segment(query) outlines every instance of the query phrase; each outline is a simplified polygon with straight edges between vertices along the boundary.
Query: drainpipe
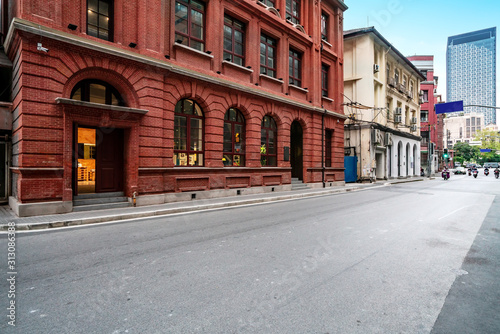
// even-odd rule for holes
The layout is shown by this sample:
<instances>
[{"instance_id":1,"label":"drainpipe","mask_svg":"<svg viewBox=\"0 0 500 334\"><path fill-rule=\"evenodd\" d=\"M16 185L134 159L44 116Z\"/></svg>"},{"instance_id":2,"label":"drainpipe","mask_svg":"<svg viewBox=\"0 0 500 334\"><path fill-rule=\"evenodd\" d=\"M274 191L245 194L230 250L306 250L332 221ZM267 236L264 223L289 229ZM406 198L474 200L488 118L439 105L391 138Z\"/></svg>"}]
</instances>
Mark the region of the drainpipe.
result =
<instances>
[{"instance_id":1,"label":"drainpipe","mask_svg":"<svg viewBox=\"0 0 500 334\"><path fill-rule=\"evenodd\" d=\"M324 123L324 119L327 111L324 108L324 112L322 115L322 135L321 139L322 145L321 144L322 150L321 160L322 170L322 185L324 189L326 187L325 180L325 171L324 154L325 150L324 145L325 145L324 140L325 134Z\"/></svg>"}]
</instances>

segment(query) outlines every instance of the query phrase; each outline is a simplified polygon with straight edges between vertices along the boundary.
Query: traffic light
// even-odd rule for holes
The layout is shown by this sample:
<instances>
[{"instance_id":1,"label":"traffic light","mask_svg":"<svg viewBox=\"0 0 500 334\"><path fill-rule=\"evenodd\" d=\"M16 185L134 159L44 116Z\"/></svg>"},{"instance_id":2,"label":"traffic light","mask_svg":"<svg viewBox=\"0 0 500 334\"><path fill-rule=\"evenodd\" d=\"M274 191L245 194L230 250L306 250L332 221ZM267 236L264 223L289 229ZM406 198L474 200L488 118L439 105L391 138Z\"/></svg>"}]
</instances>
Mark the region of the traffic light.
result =
<instances>
[{"instance_id":1,"label":"traffic light","mask_svg":"<svg viewBox=\"0 0 500 334\"><path fill-rule=\"evenodd\" d=\"M443 157L444 159L448 159L449 155L448 154L448 149L444 149Z\"/></svg>"}]
</instances>

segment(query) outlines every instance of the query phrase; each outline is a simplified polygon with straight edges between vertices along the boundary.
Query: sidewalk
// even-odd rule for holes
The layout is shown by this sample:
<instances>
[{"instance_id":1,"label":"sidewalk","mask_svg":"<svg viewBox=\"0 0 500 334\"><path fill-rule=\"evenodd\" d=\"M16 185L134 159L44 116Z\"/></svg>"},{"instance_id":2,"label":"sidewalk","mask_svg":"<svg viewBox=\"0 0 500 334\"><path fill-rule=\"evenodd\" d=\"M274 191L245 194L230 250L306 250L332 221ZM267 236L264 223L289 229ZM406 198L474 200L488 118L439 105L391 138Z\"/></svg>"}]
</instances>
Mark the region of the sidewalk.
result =
<instances>
[{"instance_id":1,"label":"sidewalk","mask_svg":"<svg viewBox=\"0 0 500 334\"><path fill-rule=\"evenodd\" d=\"M156 205L90 211L28 217L19 218L12 212L8 206L0 206L0 231L7 231L9 221L16 223L16 230L33 230L90 224L131 219L166 215L179 213L221 208L236 206L302 198L354 191L379 186L385 186L396 183L402 183L429 180L425 177L412 177L414 178L402 179L385 180L372 183L349 183L344 186L276 192L260 194L227 197L179 202Z\"/></svg>"}]
</instances>

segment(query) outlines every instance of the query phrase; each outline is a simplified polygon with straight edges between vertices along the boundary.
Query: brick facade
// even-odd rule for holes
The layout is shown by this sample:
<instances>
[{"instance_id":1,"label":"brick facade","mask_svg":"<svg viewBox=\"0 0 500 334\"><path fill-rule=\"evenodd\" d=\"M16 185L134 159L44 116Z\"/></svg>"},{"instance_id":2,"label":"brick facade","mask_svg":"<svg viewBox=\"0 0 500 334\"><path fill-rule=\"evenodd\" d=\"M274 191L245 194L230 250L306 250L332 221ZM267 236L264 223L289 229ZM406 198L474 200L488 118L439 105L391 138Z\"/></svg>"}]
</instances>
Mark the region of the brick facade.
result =
<instances>
[{"instance_id":1,"label":"brick facade","mask_svg":"<svg viewBox=\"0 0 500 334\"><path fill-rule=\"evenodd\" d=\"M12 91L13 132L12 147L12 201L22 204L50 202L71 202L75 193L73 183L75 125L124 129L123 159L125 196L131 197L134 192L140 196L188 192L291 185L291 162L284 159L285 151L291 144L291 124L296 120L302 128L302 180L315 186L322 185L322 181L342 183L344 179L343 164L344 113L341 106L343 87L343 64L342 12L346 9L341 1L303 1L301 16L304 21L301 26L292 24L279 14L285 12L285 1L276 1L279 11L262 5L257 1L205 1L205 51L199 51L175 41L174 1L113 1L112 42L87 35L86 0L71 1L57 0L45 1L43 6L33 0L12 3L9 7L10 29L6 41L6 51L13 64ZM185 98L195 101L203 109L204 163L202 167L174 167L174 111L176 103ZM245 118L245 167L224 167L222 160L224 129L224 115L229 108L237 108ZM101 80L114 87L124 99L125 107L73 102L70 98L74 86L85 79ZM224 13L245 23L245 66L239 66L223 59L223 35ZM261 121L266 114L272 116L277 125L277 167L261 167ZM277 39L276 78L260 74L259 44L261 31ZM299 88L288 84L288 52L290 48L302 52L302 84ZM322 146L323 128L333 130L332 147L332 167L323 168ZM328 97L321 97L321 64L329 66ZM329 38L327 42L321 42L320 15L328 15L327 31ZM48 49L47 53L37 49L38 42ZM75 31L68 28L69 24L76 26Z\"/></svg>"}]
</instances>

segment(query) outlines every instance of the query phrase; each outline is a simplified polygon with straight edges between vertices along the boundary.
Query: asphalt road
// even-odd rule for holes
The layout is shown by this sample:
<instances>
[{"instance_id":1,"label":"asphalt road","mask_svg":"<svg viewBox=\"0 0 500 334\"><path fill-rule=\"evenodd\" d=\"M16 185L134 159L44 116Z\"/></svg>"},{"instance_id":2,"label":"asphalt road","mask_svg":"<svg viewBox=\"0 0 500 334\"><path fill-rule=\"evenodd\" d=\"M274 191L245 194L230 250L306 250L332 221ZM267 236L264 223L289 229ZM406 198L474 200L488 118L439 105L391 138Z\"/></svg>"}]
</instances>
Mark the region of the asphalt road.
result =
<instances>
[{"instance_id":1,"label":"asphalt road","mask_svg":"<svg viewBox=\"0 0 500 334\"><path fill-rule=\"evenodd\" d=\"M477 180L467 176L454 176L448 181L436 180L373 188L369 190L297 200L102 225L16 234L16 328L7 325L9 283L3 278L0 288L1 333L369 333L500 333L499 307L500 211L499 207L500 180L480 175ZM0 249L7 254L7 241L2 234ZM6 254L0 267L7 278Z\"/></svg>"}]
</instances>

